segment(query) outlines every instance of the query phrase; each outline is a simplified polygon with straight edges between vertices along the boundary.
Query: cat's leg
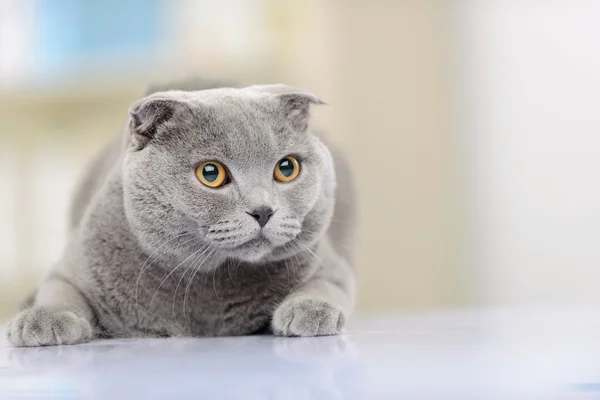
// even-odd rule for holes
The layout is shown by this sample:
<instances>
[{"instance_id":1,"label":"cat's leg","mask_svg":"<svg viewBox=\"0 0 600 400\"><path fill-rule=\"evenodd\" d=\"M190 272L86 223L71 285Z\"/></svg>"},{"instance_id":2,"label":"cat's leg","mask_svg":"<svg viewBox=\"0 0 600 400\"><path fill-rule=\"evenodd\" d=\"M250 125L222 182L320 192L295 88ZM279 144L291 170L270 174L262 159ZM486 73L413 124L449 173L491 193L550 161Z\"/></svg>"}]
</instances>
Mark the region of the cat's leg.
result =
<instances>
[{"instance_id":1,"label":"cat's leg","mask_svg":"<svg viewBox=\"0 0 600 400\"><path fill-rule=\"evenodd\" d=\"M329 247L320 257L321 261L316 260L320 267L317 273L308 281L299 287L287 297L283 301L274 312L272 323L273 334L281 336L318 336L339 334L344 326L346 319L351 312L354 304L355 286L354 272L346 260L334 253Z\"/></svg>"},{"instance_id":2,"label":"cat's leg","mask_svg":"<svg viewBox=\"0 0 600 400\"><path fill-rule=\"evenodd\" d=\"M86 300L77 288L58 275L51 275L42 282L38 290L33 306L18 313L9 323L6 330L8 342L12 345L18 347L31 347L82 343L90 340L93 336L92 325L93 313Z\"/></svg>"}]
</instances>

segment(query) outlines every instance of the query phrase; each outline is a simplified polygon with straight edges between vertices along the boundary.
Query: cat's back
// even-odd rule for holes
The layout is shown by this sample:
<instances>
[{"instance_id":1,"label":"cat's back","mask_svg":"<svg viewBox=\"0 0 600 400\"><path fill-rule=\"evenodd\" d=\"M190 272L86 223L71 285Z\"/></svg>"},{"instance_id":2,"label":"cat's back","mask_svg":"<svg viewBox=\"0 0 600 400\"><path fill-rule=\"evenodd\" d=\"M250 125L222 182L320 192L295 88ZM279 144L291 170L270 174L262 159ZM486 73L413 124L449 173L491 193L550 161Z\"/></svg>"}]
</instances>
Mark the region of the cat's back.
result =
<instances>
[{"instance_id":1,"label":"cat's back","mask_svg":"<svg viewBox=\"0 0 600 400\"><path fill-rule=\"evenodd\" d=\"M115 167L120 158L122 149L122 134L119 134L103 147L101 151L97 154L87 166L84 174L76 187L72 201L69 219L69 229L73 230L78 227L93 197L98 193L108 177L110 173Z\"/></svg>"},{"instance_id":2,"label":"cat's back","mask_svg":"<svg viewBox=\"0 0 600 400\"><path fill-rule=\"evenodd\" d=\"M347 155L340 146L334 143L322 132L316 132L317 136L326 144L331 153L334 164L337 185L336 185L334 213L329 227L327 233L332 247L352 265L354 260L354 253L355 243L357 239L358 209L358 202L356 190L354 182L354 175Z\"/></svg>"}]
</instances>

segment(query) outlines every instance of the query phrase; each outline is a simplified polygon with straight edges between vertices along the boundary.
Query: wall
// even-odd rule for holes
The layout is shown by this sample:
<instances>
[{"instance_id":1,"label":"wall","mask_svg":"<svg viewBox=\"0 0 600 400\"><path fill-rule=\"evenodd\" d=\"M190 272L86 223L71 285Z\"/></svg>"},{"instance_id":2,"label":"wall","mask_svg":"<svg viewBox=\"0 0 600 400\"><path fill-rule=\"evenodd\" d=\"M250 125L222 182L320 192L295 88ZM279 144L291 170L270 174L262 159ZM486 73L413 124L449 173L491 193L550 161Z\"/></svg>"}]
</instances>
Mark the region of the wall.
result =
<instances>
[{"instance_id":1,"label":"wall","mask_svg":"<svg viewBox=\"0 0 600 400\"><path fill-rule=\"evenodd\" d=\"M475 299L478 303L496 305L524 305L599 304L600 258L600 185L600 115L598 111L600 88L600 3L591 1L547 2L515 0L465 1L457 14L458 54L462 54L460 84L463 89L462 124L467 152L471 206L471 236L475 278L474 285L479 292Z\"/></svg>"}]
</instances>

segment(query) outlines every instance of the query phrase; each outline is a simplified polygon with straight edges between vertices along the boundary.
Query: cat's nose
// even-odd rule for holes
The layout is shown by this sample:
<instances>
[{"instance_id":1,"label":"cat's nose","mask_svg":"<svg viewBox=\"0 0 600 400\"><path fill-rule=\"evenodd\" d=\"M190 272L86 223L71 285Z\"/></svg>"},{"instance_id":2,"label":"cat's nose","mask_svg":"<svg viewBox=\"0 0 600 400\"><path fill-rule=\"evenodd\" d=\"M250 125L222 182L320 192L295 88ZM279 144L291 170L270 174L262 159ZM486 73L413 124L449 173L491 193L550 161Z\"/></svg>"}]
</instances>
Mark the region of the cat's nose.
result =
<instances>
[{"instance_id":1,"label":"cat's nose","mask_svg":"<svg viewBox=\"0 0 600 400\"><path fill-rule=\"evenodd\" d=\"M265 206L258 208L251 212L248 212L248 214L255 218L258 223L261 227L264 227L274 212L272 208Z\"/></svg>"}]
</instances>

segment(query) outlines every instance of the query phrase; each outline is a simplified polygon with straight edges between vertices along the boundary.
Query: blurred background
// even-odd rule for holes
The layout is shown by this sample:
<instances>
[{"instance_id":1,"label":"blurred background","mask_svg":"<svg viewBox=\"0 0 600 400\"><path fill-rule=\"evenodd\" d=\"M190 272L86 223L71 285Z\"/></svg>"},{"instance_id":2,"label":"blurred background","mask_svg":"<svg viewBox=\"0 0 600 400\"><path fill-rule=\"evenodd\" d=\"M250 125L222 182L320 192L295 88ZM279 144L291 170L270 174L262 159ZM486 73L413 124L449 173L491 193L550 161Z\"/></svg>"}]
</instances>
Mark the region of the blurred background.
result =
<instances>
[{"instance_id":1,"label":"blurred background","mask_svg":"<svg viewBox=\"0 0 600 400\"><path fill-rule=\"evenodd\" d=\"M291 0L1 0L0 15L0 321L8 316L61 254L67 236L66 215L73 187L90 157L125 124L129 104L140 97L148 83L193 76L230 79L243 84L282 82L312 90L331 105L315 109L315 123L329 131L335 140L348 151L355 168L361 200L361 235L358 264L359 314L468 307L600 304L600 113L595 110L600 102L600 2L580 0L549 1L523 0L454 1L414 0Z\"/></svg>"}]
</instances>

